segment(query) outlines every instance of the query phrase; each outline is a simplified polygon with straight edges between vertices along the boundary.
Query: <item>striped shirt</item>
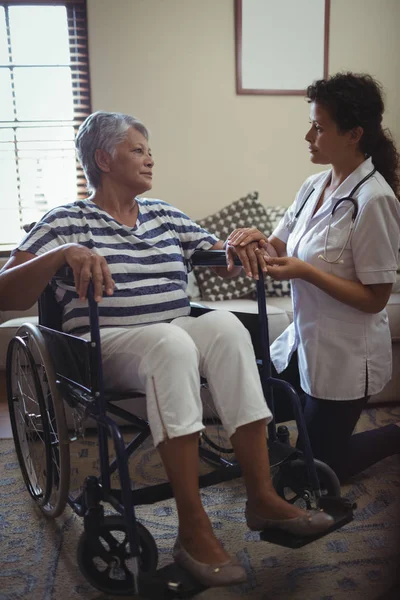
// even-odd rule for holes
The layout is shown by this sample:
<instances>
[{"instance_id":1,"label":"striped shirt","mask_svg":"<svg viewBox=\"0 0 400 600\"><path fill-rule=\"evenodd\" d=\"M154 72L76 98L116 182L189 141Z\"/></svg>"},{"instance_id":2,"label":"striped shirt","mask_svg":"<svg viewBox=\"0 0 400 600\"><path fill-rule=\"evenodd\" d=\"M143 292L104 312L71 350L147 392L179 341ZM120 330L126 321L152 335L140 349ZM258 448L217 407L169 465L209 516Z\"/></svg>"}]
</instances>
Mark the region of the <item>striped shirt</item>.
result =
<instances>
[{"instance_id":1,"label":"striped shirt","mask_svg":"<svg viewBox=\"0 0 400 600\"><path fill-rule=\"evenodd\" d=\"M186 291L187 283L188 261L195 250L207 250L219 240L199 226L181 211L162 201L141 198L137 200L139 208L137 222L134 227L123 226L89 199L54 208L42 218L21 242L17 249L39 255L67 243L78 243L105 257L116 285L113 296L104 296L99 306L100 327L143 325L167 321L190 313L190 304ZM63 330L70 333L79 328L88 328L88 313L87 304L80 301L74 287L54 280L52 284L63 313Z\"/></svg>"}]
</instances>

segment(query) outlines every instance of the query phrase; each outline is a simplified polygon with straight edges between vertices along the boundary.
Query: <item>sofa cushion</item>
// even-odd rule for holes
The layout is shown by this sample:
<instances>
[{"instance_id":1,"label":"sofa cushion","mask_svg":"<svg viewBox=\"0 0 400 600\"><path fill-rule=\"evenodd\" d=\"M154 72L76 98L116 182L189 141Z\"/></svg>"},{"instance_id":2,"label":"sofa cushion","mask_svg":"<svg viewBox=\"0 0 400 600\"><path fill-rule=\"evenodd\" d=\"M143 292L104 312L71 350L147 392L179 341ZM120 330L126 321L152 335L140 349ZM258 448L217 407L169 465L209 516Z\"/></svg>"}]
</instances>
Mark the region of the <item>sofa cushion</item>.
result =
<instances>
[{"instance_id":1,"label":"sofa cushion","mask_svg":"<svg viewBox=\"0 0 400 600\"><path fill-rule=\"evenodd\" d=\"M270 343L271 343L283 332L290 323L289 317L284 309L277 306L271 306L268 301L267 306L268 324ZM250 299L235 299L237 300L213 301L205 301L201 300L201 304L210 308L246 313L257 314L258 312L258 303Z\"/></svg>"},{"instance_id":2,"label":"sofa cushion","mask_svg":"<svg viewBox=\"0 0 400 600\"><path fill-rule=\"evenodd\" d=\"M29 323L38 324L38 317L34 315L25 315L21 317L14 318L0 324L0 369L5 369L6 365L6 361L7 351L8 345L12 338L16 333L19 327L25 323Z\"/></svg>"},{"instance_id":3,"label":"sofa cushion","mask_svg":"<svg viewBox=\"0 0 400 600\"><path fill-rule=\"evenodd\" d=\"M199 289L196 277L193 271L188 272L188 283L187 287L186 292L189 298L190 299L194 299L199 300L200 298L200 289Z\"/></svg>"},{"instance_id":4,"label":"sofa cushion","mask_svg":"<svg viewBox=\"0 0 400 600\"><path fill-rule=\"evenodd\" d=\"M278 224L286 209L279 206L264 207L258 200L258 193L255 192L234 202L212 215L198 221L199 225L217 236L220 240L225 240L235 228L254 226L264 233L269 236ZM235 278L222 281L211 269L195 267L194 270L202 299L213 301L249 297L255 298L256 282L242 274ZM266 296L290 296L290 281L276 281L266 276L265 281Z\"/></svg>"},{"instance_id":5,"label":"sofa cushion","mask_svg":"<svg viewBox=\"0 0 400 600\"><path fill-rule=\"evenodd\" d=\"M19 310L5 311L0 311L0 323L2 323L16 318L28 316L33 316L38 314L38 306L36 302L31 308L24 311Z\"/></svg>"},{"instance_id":6,"label":"sofa cushion","mask_svg":"<svg viewBox=\"0 0 400 600\"><path fill-rule=\"evenodd\" d=\"M293 311L292 298L289 296L277 297L268 297L267 302L268 308L273 306L285 311L291 323L293 320Z\"/></svg>"}]
</instances>

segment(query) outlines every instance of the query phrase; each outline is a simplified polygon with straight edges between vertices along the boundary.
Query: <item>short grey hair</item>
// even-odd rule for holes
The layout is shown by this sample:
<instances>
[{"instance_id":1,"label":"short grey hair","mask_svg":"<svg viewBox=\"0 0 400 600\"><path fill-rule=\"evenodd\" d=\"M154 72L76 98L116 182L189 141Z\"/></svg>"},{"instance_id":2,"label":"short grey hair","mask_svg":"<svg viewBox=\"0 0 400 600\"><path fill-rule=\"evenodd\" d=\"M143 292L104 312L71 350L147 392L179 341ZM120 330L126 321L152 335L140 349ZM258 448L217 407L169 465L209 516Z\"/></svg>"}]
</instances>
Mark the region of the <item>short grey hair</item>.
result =
<instances>
[{"instance_id":1,"label":"short grey hair","mask_svg":"<svg viewBox=\"0 0 400 600\"><path fill-rule=\"evenodd\" d=\"M122 113L112 112L98 111L88 116L79 128L76 138L76 147L78 158L84 171L87 182L87 187L90 192L94 192L99 186L101 182L101 171L98 166L95 159L95 153L96 149L102 149L109 153L113 156L115 152L115 147L126 138L128 130L132 127L138 131L148 140L149 138L149 132L142 122L134 117Z\"/></svg>"}]
</instances>

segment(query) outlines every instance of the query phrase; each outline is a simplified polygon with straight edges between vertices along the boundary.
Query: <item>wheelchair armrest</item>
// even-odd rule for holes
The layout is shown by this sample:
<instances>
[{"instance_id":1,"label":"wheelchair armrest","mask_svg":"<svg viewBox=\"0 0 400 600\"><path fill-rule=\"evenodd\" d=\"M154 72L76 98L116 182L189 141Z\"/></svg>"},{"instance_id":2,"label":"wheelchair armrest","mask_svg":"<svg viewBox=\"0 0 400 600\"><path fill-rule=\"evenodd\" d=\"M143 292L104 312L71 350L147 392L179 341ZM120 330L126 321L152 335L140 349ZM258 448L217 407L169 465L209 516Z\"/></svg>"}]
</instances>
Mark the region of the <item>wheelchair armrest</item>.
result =
<instances>
[{"instance_id":1,"label":"wheelchair armrest","mask_svg":"<svg viewBox=\"0 0 400 600\"><path fill-rule=\"evenodd\" d=\"M211 251L195 251L191 258L191 261L194 266L222 266L222 267L226 266L226 256L224 250L215 250ZM60 279L68 283L73 283L74 281L72 268L69 265L65 264L57 271L54 277L56 279ZM239 258L235 256L234 260L234 264L241 267L241 262Z\"/></svg>"},{"instance_id":2,"label":"wheelchair armrest","mask_svg":"<svg viewBox=\"0 0 400 600\"><path fill-rule=\"evenodd\" d=\"M217 266L226 267L226 255L224 250L218 250L204 251L200 250L193 253L191 260L193 266L215 267ZM243 266L239 258L235 256L234 260L234 264L238 266Z\"/></svg>"}]
</instances>

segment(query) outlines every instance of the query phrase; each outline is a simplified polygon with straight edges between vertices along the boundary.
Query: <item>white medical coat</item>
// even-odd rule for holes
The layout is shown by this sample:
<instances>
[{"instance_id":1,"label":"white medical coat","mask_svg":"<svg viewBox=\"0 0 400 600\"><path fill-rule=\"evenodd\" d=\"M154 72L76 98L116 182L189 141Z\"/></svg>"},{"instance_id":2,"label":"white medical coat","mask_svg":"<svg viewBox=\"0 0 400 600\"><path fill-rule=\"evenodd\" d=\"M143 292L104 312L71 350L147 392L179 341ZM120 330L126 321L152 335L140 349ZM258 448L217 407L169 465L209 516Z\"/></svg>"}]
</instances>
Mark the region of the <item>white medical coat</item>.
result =
<instances>
[{"instance_id":1,"label":"white medical coat","mask_svg":"<svg viewBox=\"0 0 400 600\"><path fill-rule=\"evenodd\" d=\"M286 368L293 353L297 348L302 390L316 398L335 400L351 400L378 393L390 379L392 371L391 340L386 309L375 315L363 312L336 300L315 286L300 279L291 279L294 321L271 345L271 358L278 373ZM378 171L353 194L359 207L353 233L341 257L343 264L330 264L317 257L324 253L325 236L333 206L339 198L348 196L357 183L374 169L370 157L352 173L322 205L313 217L313 213L330 176L330 170L314 175L306 180L273 234L287 244L287 254L303 260L328 273L365 284L391 283L395 282L400 242L400 205L393 191ZM332 219L326 255L331 260L337 257L347 238L353 207L349 200L339 206ZM292 232L288 231L288 225L314 187L313 192L304 207Z\"/></svg>"}]
</instances>

